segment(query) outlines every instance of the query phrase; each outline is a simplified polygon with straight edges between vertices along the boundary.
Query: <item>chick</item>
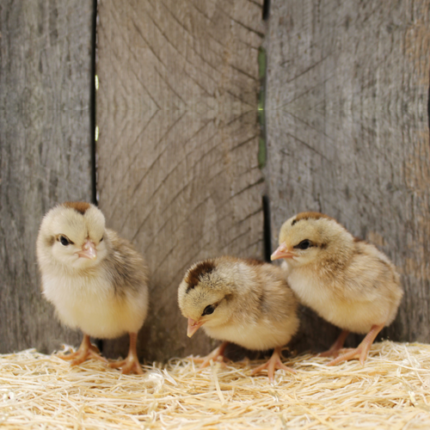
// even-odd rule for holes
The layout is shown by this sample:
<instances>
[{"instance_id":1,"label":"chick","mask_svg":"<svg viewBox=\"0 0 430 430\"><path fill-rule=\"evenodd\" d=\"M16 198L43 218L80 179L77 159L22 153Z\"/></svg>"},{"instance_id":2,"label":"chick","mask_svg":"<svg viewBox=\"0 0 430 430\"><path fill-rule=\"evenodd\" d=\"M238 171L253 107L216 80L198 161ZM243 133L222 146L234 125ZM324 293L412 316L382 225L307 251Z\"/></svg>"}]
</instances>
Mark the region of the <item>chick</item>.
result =
<instances>
[{"instance_id":1,"label":"chick","mask_svg":"<svg viewBox=\"0 0 430 430\"><path fill-rule=\"evenodd\" d=\"M281 347L288 343L298 329L299 321L296 314L297 304L295 296L285 279L283 271L278 267L255 260L230 257L225 256L196 263L189 269L179 287L178 294L179 306L183 315L188 319L188 336L191 337L202 325L207 335L224 342L203 360L202 367L208 366L209 361L222 357L226 346L230 341L251 350L263 350L274 348L273 354L269 361L253 370L253 375L268 367L269 380L273 381L275 368L279 368L294 373L294 371L283 364L281 360Z\"/></svg>"},{"instance_id":2,"label":"chick","mask_svg":"<svg viewBox=\"0 0 430 430\"><path fill-rule=\"evenodd\" d=\"M108 362L99 355L98 349L90 343L90 336L98 338L114 338L128 332L130 337L129 353L126 360L110 364L111 367L122 367L122 373L143 373L137 357L136 348L137 333L143 324L147 314L148 300L148 270L143 258L128 241L122 239L113 231L105 228L105 218L101 211L93 205L85 202L66 202L55 207L46 214L42 221L37 240L37 255L42 281L42 290L45 298L55 306L56 313L61 322L74 329L79 328L84 334L83 342L77 352L61 358L72 359L72 365L80 364L89 358L93 358Z\"/></svg>"},{"instance_id":3,"label":"chick","mask_svg":"<svg viewBox=\"0 0 430 430\"><path fill-rule=\"evenodd\" d=\"M333 218L316 212L305 212L292 217L284 223L280 231L279 246L272 256L272 260L284 258L287 264L287 278L290 285L302 302L314 310L322 317L343 330L334 345L322 356L337 356L349 332L367 334L359 346L331 361L329 366L357 357L363 365L374 340L383 327L389 325L395 318L403 293L400 284L400 278L388 257L371 244L356 238Z\"/></svg>"}]
</instances>

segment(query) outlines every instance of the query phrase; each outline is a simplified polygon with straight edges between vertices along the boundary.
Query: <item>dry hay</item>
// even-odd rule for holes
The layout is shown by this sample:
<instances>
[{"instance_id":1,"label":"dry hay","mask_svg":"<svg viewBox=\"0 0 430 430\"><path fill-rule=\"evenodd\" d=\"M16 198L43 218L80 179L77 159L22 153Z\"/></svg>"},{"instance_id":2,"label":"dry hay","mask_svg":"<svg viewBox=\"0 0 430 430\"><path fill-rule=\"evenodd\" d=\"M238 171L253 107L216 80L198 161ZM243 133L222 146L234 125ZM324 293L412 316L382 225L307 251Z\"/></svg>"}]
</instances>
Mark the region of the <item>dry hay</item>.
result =
<instances>
[{"instance_id":1,"label":"dry hay","mask_svg":"<svg viewBox=\"0 0 430 430\"><path fill-rule=\"evenodd\" d=\"M385 341L374 345L364 368L355 360L335 367L326 367L327 359L303 355L288 362L297 370L296 376L277 370L275 384L270 384L266 374L250 377L250 363L235 363L222 367L218 362L200 372L190 359L174 359L166 366L145 366L147 371L144 376L125 376L114 370L106 369L101 363L92 361L74 369L56 356L43 355L31 350L0 356L0 427L6 429L47 428L81 429L338 429L352 428L383 429L430 429L430 345L418 344L402 344Z\"/></svg>"}]
</instances>

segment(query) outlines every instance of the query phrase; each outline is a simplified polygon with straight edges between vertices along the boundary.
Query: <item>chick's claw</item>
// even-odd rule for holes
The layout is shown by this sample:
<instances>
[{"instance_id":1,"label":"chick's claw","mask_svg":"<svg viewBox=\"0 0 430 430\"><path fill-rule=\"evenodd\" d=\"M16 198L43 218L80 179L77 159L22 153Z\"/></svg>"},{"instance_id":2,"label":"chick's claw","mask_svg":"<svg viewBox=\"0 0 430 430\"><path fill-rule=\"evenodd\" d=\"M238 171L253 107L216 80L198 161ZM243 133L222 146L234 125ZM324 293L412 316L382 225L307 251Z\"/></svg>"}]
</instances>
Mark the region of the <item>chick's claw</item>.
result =
<instances>
[{"instance_id":1,"label":"chick's claw","mask_svg":"<svg viewBox=\"0 0 430 430\"><path fill-rule=\"evenodd\" d=\"M125 374L135 373L136 374L142 374L144 373L137 357L134 357L129 355L126 359L118 362L109 363L109 367L112 368L121 368L122 373Z\"/></svg>"},{"instance_id":2,"label":"chick's claw","mask_svg":"<svg viewBox=\"0 0 430 430\"><path fill-rule=\"evenodd\" d=\"M133 373L138 374L144 374L138 359L136 347L137 341L137 333L129 333L130 342L128 355L126 359L118 362L114 362L109 364L109 368L122 368L122 373L125 374Z\"/></svg>"},{"instance_id":3,"label":"chick's claw","mask_svg":"<svg viewBox=\"0 0 430 430\"><path fill-rule=\"evenodd\" d=\"M358 347L359 348L350 349L348 348L347 352L338 357L331 361L326 365L331 366L333 366L342 362L351 360L355 358L360 358L361 365L362 363L363 365L366 357L362 360L361 359L362 348Z\"/></svg>"},{"instance_id":4,"label":"chick's claw","mask_svg":"<svg viewBox=\"0 0 430 430\"><path fill-rule=\"evenodd\" d=\"M328 363L327 366L332 366L355 358L359 358L358 359L363 366L366 359L371 346L379 332L380 332L385 325L374 325L366 336L357 348L351 349L346 353Z\"/></svg>"},{"instance_id":5,"label":"chick's claw","mask_svg":"<svg viewBox=\"0 0 430 430\"><path fill-rule=\"evenodd\" d=\"M334 357L334 358L338 357L339 353L340 353L340 349L336 350L329 349L329 350L322 352L317 354L318 357Z\"/></svg>"},{"instance_id":6,"label":"chick's claw","mask_svg":"<svg viewBox=\"0 0 430 430\"><path fill-rule=\"evenodd\" d=\"M89 350L85 353L83 353L75 359L70 363L71 366L75 366L80 364L90 359L93 359L101 361L107 364L107 360L94 350Z\"/></svg>"},{"instance_id":7,"label":"chick's claw","mask_svg":"<svg viewBox=\"0 0 430 430\"><path fill-rule=\"evenodd\" d=\"M254 375L258 373L267 368L268 370L268 375L270 382L274 382L274 373L276 369L282 369L291 373L295 375L296 371L286 366L282 363L281 356L281 348L277 347L274 351L271 358L265 363L252 370L251 374Z\"/></svg>"},{"instance_id":8,"label":"chick's claw","mask_svg":"<svg viewBox=\"0 0 430 430\"><path fill-rule=\"evenodd\" d=\"M209 366L211 359L214 363L216 361L220 362L224 362L225 358L224 353L226 346L227 348L228 342L223 342L222 344L205 357L201 358L202 362L201 366L200 367L201 369Z\"/></svg>"},{"instance_id":9,"label":"chick's claw","mask_svg":"<svg viewBox=\"0 0 430 430\"><path fill-rule=\"evenodd\" d=\"M66 355L58 355L58 357L62 359L67 361L71 360L71 366L75 366L80 364L92 358L103 362L107 363L106 359L100 355L100 351L96 346L91 344L90 339L88 335L84 335L83 340L79 348L76 352Z\"/></svg>"},{"instance_id":10,"label":"chick's claw","mask_svg":"<svg viewBox=\"0 0 430 430\"><path fill-rule=\"evenodd\" d=\"M335 357L335 358L339 355L340 351L343 347L345 341L349 333L349 331L345 330L343 330L340 334L338 338L328 351L322 352L317 355L320 357Z\"/></svg>"}]
</instances>

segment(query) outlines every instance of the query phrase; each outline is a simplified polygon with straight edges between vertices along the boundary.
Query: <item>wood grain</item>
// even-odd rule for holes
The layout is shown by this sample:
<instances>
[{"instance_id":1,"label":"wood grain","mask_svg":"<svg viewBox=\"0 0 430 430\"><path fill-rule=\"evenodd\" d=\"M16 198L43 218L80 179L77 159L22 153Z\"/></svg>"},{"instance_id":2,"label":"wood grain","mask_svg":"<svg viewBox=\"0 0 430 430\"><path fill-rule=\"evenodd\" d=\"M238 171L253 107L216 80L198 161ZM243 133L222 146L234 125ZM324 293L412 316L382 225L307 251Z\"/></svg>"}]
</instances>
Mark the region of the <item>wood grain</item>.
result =
<instances>
[{"instance_id":1,"label":"wood grain","mask_svg":"<svg viewBox=\"0 0 430 430\"><path fill-rule=\"evenodd\" d=\"M213 345L203 333L198 333L190 341L186 336L186 321L180 313L177 303L177 288L187 268L194 262L204 258L225 254L263 257L263 221L262 202L263 178L257 160L259 129L257 122L257 99L259 87L257 56L263 33L261 1L196 0L124 1L120 9L112 0L99 2L98 53L97 67L100 85L97 95L97 121L100 132L97 146L99 203L107 218L107 224L134 243L147 259L151 271L150 312L139 340L140 356L148 360L164 360L173 356L208 352ZM127 340L104 342L104 353L113 356L125 353Z\"/></svg>"},{"instance_id":2,"label":"wood grain","mask_svg":"<svg viewBox=\"0 0 430 430\"><path fill-rule=\"evenodd\" d=\"M42 298L36 261L35 243L41 219L45 212L58 202L66 200L91 200L91 140L90 121L91 49L93 1L73 0L67 2L35 0L30 2L22 1L2 1L0 8L0 43L1 47L0 68L0 160L1 168L0 191L0 352L4 353L34 347L43 352L50 352L64 342L78 343L81 335L62 328L53 317L53 308Z\"/></svg>"},{"instance_id":3,"label":"wood grain","mask_svg":"<svg viewBox=\"0 0 430 430\"><path fill-rule=\"evenodd\" d=\"M355 235L373 242L391 257L402 274L405 296L396 321L381 336L404 341L430 341L430 268L429 263L430 197L428 112L430 21L428 1L313 2L272 0L270 26L266 43L268 52L267 106L268 160L267 172L271 198L273 244L277 243L277 234L284 220L296 213L305 210L317 210L337 218ZM319 321L310 311L305 310L306 321L299 337L299 348L323 349L331 343L338 331Z\"/></svg>"}]
</instances>

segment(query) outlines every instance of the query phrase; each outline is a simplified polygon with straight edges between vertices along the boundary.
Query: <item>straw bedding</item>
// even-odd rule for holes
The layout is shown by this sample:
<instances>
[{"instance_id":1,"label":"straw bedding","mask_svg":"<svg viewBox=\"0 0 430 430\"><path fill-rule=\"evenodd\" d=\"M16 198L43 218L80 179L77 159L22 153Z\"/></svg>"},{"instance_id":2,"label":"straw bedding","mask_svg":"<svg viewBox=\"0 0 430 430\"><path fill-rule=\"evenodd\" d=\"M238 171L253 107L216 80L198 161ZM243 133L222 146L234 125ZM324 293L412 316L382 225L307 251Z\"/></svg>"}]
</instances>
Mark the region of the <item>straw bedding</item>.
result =
<instances>
[{"instance_id":1,"label":"straw bedding","mask_svg":"<svg viewBox=\"0 0 430 430\"><path fill-rule=\"evenodd\" d=\"M251 378L250 371L257 363L251 362L231 363L224 367L217 363L201 371L190 359L172 359L164 368L160 365L145 366L146 372L143 376L123 375L116 370L107 369L99 362L90 361L72 369L68 363L55 356L42 355L33 350L0 356L0 427L6 429L51 429L272 429L343 429L347 428L388 429L430 429L430 344L401 344L387 341L373 345L364 368L356 360L334 367L326 367L327 359L304 355L286 361L297 370L296 376L277 370L275 384L270 384L266 373Z\"/></svg>"}]
</instances>

